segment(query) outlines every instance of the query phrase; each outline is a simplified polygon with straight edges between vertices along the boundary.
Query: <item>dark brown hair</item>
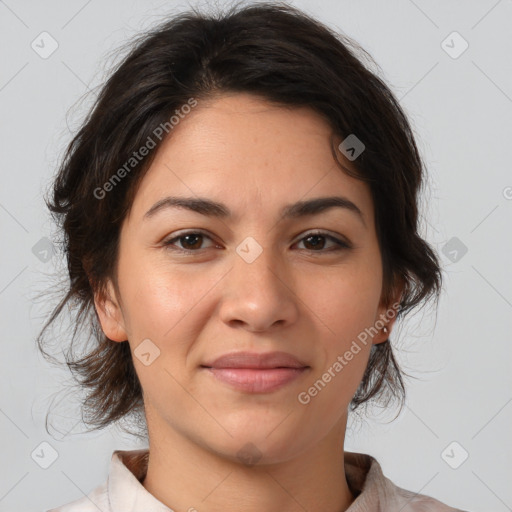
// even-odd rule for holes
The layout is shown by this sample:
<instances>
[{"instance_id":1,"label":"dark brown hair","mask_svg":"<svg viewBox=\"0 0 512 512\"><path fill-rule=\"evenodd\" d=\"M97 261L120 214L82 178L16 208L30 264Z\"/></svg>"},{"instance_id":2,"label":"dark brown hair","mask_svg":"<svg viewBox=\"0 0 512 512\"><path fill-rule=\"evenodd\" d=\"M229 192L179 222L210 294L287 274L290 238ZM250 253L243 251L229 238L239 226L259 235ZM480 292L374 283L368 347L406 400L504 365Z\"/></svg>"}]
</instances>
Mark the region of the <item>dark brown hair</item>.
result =
<instances>
[{"instance_id":1,"label":"dark brown hair","mask_svg":"<svg viewBox=\"0 0 512 512\"><path fill-rule=\"evenodd\" d=\"M398 284L404 285L398 317L434 296L439 298L441 273L436 255L418 232L418 199L423 180L424 168L406 115L388 86L362 62L375 62L366 52L348 37L337 33L300 11L284 3L259 3L251 5L230 7L226 13L203 14L194 9L176 16L134 40L130 52L116 68L102 88L87 118L67 149L53 184L52 197L46 203L61 231L69 278L66 294L53 311L38 338L39 348L47 358L41 342L44 332L59 317L66 303L74 314L74 330L66 363L87 394L82 405L86 423L101 428L134 414L143 415L143 398L128 342L112 342L102 332L94 306L94 291L104 293L106 278L115 281L120 227L129 210L138 186L164 138L155 137L155 128L168 125L170 117L192 98L200 102L222 92L252 93L277 105L289 107L309 107L322 116L332 127L333 133L343 138L354 133L366 148L353 163L354 172L340 166L343 171L368 183L374 203L376 228L384 270L383 295L387 301ZM401 373L388 341L372 346L368 364L361 383L351 402L352 411L368 401L398 399L403 403L406 395ZM156 146L105 193L98 194L135 152L148 143L150 137ZM94 344L88 352L76 358L71 348L77 336L79 326L88 330Z\"/></svg>"}]
</instances>

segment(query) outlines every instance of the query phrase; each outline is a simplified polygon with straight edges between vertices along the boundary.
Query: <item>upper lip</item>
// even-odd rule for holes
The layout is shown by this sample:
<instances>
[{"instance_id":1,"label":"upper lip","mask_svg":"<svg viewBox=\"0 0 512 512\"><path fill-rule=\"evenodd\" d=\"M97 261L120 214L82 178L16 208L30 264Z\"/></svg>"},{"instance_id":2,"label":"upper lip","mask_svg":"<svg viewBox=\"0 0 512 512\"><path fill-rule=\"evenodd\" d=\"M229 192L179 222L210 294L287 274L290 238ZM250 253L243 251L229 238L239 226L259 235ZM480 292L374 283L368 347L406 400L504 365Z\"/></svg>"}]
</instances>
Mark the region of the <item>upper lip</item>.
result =
<instances>
[{"instance_id":1,"label":"upper lip","mask_svg":"<svg viewBox=\"0 0 512 512\"><path fill-rule=\"evenodd\" d=\"M300 361L294 356L288 353L278 351L266 353L242 352L234 352L223 355L210 362L204 364L201 366L217 368L236 368L259 369L266 369L283 367L288 368L303 368L308 366Z\"/></svg>"}]
</instances>

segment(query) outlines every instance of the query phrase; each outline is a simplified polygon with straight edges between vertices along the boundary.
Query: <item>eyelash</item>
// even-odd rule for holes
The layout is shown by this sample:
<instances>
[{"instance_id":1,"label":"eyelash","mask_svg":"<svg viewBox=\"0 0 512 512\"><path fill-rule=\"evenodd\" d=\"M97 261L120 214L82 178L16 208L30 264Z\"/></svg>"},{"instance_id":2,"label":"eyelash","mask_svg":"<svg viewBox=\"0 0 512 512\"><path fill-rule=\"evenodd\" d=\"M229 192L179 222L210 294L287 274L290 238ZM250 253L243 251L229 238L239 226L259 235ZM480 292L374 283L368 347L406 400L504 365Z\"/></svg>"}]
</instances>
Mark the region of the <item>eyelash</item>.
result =
<instances>
[{"instance_id":1,"label":"eyelash","mask_svg":"<svg viewBox=\"0 0 512 512\"><path fill-rule=\"evenodd\" d=\"M313 250L303 249L305 250L314 253L338 252L344 250L348 250L353 247L347 242L340 240L325 232L318 231L308 233L297 242L298 243L312 236L319 236L332 241L339 247L333 249L323 250ZM180 252L186 254L200 253L201 249L193 250L185 249L177 247L173 247L173 243L189 235L201 235L213 241L211 237L206 233L199 230L191 231L184 232L174 237L163 242L163 245L170 250Z\"/></svg>"}]
</instances>

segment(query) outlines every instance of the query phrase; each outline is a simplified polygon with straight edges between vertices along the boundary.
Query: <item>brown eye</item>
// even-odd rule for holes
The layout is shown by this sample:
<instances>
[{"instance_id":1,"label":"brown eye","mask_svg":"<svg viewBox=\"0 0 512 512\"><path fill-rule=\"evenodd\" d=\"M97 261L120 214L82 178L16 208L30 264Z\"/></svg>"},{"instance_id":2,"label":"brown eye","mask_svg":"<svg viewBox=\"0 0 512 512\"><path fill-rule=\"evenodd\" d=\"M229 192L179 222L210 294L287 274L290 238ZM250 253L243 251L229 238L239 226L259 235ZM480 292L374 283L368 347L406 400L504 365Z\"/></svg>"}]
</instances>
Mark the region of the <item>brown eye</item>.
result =
<instances>
[{"instance_id":1,"label":"brown eye","mask_svg":"<svg viewBox=\"0 0 512 512\"><path fill-rule=\"evenodd\" d=\"M310 249L308 248L317 249L323 249L325 245L326 241L326 237L324 237L321 235L311 235L305 238L304 238L306 245L310 245L311 246L306 248Z\"/></svg>"},{"instance_id":2,"label":"brown eye","mask_svg":"<svg viewBox=\"0 0 512 512\"><path fill-rule=\"evenodd\" d=\"M179 240L180 240L185 249L198 249L201 244L203 235L199 234L190 234L179 237L178 241Z\"/></svg>"},{"instance_id":3,"label":"brown eye","mask_svg":"<svg viewBox=\"0 0 512 512\"><path fill-rule=\"evenodd\" d=\"M299 241L299 243L304 243L307 251L320 253L340 251L350 249L351 245L347 242L338 239L326 233L319 232L317 233L310 233ZM202 247L203 242L206 240L212 241L211 237L199 231L188 231L165 241L163 245L171 250L187 253L200 252L200 250L209 247ZM328 246L330 241L331 247Z\"/></svg>"},{"instance_id":4,"label":"brown eye","mask_svg":"<svg viewBox=\"0 0 512 512\"><path fill-rule=\"evenodd\" d=\"M334 237L325 233L320 232L318 233L311 233L301 239L300 243L304 241L307 250L314 252L329 252L341 250L346 249L350 249L351 247L349 244ZM334 248L328 249L324 251L323 250L325 247L327 239L334 243Z\"/></svg>"},{"instance_id":5,"label":"brown eye","mask_svg":"<svg viewBox=\"0 0 512 512\"><path fill-rule=\"evenodd\" d=\"M201 232L189 231L191 232L186 232L164 242L163 241L163 245L173 250L181 251L186 252L197 252L204 247L202 245L205 239L211 240L211 238L205 234ZM177 241L180 245L176 246Z\"/></svg>"}]
</instances>

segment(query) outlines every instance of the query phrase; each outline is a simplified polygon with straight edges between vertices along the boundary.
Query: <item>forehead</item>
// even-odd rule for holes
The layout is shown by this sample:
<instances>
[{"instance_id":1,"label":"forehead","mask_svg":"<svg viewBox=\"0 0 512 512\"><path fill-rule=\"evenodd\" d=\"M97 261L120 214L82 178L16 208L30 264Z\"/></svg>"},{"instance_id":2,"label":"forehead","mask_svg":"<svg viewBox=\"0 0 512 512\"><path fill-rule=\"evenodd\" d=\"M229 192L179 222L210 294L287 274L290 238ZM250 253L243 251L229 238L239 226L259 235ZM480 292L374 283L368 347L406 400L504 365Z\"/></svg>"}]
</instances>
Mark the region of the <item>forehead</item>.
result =
<instances>
[{"instance_id":1,"label":"forehead","mask_svg":"<svg viewBox=\"0 0 512 512\"><path fill-rule=\"evenodd\" d=\"M284 205L314 197L342 195L357 204L370 220L374 214L371 197L367 184L344 173L333 158L331 144L332 129L324 119L309 108L282 108L250 94L228 94L200 103L175 126L160 147L149 169L139 185L130 214L138 219L157 201L168 195L206 197L227 204L235 217L248 216L251 212L275 217ZM347 168L352 165L340 154L338 158ZM334 144L338 144L341 140L334 137Z\"/></svg>"}]
</instances>

